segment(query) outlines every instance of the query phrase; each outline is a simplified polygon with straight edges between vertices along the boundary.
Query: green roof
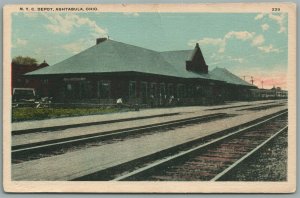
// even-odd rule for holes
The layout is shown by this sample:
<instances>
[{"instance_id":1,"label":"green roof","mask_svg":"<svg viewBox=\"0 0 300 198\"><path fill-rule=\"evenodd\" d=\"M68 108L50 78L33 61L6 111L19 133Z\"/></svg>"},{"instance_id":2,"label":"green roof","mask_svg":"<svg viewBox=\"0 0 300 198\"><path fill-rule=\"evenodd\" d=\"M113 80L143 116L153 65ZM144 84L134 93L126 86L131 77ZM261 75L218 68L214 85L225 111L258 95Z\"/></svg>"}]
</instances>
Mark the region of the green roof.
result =
<instances>
[{"instance_id":1,"label":"green roof","mask_svg":"<svg viewBox=\"0 0 300 198\"><path fill-rule=\"evenodd\" d=\"M209 73L215 78L228 83L238 85L242 85L246 86L257 87L243 80L237 76L228 71L227 69L223 68L218 68L218 67L214 69Z\"/></svg>"},{"instance_id":2,"label":"green roof","mask_svg":"<svg viewBox=\"0 0 300 198\"><path fill-rule=\"evenodd\" d=\"M174 51L166 52L159 52L123 43L111 40L106 40L79 53L65 60L58 63L26 74L27 75L47 75L70 74L104 73L117 72L137 72L161 75L185 78L191 78L212 79L209 74L201 74L189 71L186 70L185 62L193 51L193 50Z\"/></svg>"},{"instance_id":3,"label":"green roof","mask_svg":"<svg viewBox=\"0 0 300 198\"><path fill-rule=\"evenodd\" d=\"M177 72L180 73L182 77L187 78L199 78L206 79L217 80L219 79L215 79L214 76L213 76L209 74L203 74L190 71L187 71L186 68L186 61L190 59L190 57L194 50L181 50L177 51L170 51L162 52L160 53L166 61L170 63Z\"/></svg>"},{"instance_id":4,"label":"green roof","mask_svg":"<svg viewBox=\"0 0 300 198\"><path fill-rule=\"evenodd\" d=\"M161 55L157 52L143 48L130 45L110 40L108 40L89 48L63 61L48 67L28 73L26 75L47 75L60 74L95 73L122 72L132 71L139 72L163 75L174 76L181 76L176 71L172 69L172 65L163 59Z\"/></svg>"},{"instance_id":5,"label":"green roof","mask_svg":"<svg viewBox=\"0 0 300 198\"><path fill-rule=\"evenodd\" d=\"M71 74L107 73L116 72L137 72L160 75L184 78L196 78L223 81L234 84L252 86L252 85L242 80L228 71L227 72L216 69L206 74L198 73L186 70L186 61L190 59L194 52L194 50L185 50L175 51L159 52L111 40L106 40L89 48L67 59L56 64L27 73L26 75L48 75Z\"/></svg>"}]
</instances>

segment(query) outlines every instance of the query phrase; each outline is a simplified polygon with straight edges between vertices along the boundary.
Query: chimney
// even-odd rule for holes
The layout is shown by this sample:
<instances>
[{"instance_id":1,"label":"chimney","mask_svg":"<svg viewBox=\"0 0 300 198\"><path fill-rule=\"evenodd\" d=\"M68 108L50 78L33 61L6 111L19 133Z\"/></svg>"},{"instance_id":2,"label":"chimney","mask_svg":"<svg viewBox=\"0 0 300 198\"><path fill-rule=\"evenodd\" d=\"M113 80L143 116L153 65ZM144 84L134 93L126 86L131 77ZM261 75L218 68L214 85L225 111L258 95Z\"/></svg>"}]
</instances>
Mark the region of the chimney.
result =
<instances>
[{"instance_id":1,"label":"chimney","mask_svg":"<svg viewBox=\"0 0 300 198\"><path fill-rule=\"evenodd\" d=\"M107 38L97 38L96 40L96 44L102 43L103 42L107 40Z\"/></svg>"}]
</instances>

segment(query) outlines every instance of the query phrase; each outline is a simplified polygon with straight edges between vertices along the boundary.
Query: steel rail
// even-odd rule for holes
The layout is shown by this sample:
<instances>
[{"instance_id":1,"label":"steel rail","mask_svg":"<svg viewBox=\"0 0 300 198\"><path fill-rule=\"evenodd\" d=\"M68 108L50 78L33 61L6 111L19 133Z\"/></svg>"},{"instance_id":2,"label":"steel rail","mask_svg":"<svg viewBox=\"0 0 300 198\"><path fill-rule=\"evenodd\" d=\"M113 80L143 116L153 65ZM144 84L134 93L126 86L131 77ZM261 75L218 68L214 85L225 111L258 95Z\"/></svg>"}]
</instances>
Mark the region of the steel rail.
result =
<instances>
[{"instance_id":1,"label":"steel rail","mask_svg":"<svg viewBox=\"0 0 300 198\"><path fill-rule=\"evenodd\" d=\"M172 127L170 126L195 121L199 121L214 118L216 118L220 116L225 116L228 114L222 113L218 113L216 114L212 114L204 116L200 116L171 121L159 124L151 125L149 127L149 125L132 129L123 130L116 132L97 135L94 134L88 137L73 137L75 138L70 140L58 141L62 139L60 139L56 142L45 144L34 146L29 146L33 144L31 144L27 147L18 149L12 149L12 153L14 154L20 152L28 151L45 148L50 147L67 144L86 141L89 140L95 139L104 138L112 136L128 134L143 130L152 130L156 128L163 127Z\"/></svg>"},{"instance_id":2,"label":"steel rail","mask_svg":"<svg viewBox=\"0 0 300 198\"><path fill-rule=\"evenodd\" d=\"M98 125L107 124L124 122L129 121L141 120L153 118L165 117L178 115L181 113L176 112L174 113L167 113L159 114L144 116L129 118L114 119L110 120L98 121L83 123L74 124L60 125L56 126L40 127L28 129L12 130L12 135L15 136L26 134L39 132L41 133L51 131L66 130L64 129L76 128L81 127Z\"/></svg>"},{"instance_id":3,"label":"steel rail","mask_svg":"<svg viewBox=\"0 0 300 198\"><path fill-rule=\"evenodd\" d=\"M215 139L211 141L198 146L191 149L187 150L166 158L155 162L138 169L126 174L119 177L113 179L112 181L119 181L124 180L133 176L141 173L155 167L163 164L170 161L183 156L191 153L198 150L202 149L220 141L225 139L229 137L247 130L258 126L274 119L283 115L287 113L289 111L285 111L281 113L259 122L249 126L243 128L223 136Z\"/></svg>"},{"instance_id":4,"label":"steel rail","mask_svg":"<svg viewBox=\"0 0 300 198\"><path fill-rule=\"evenodd\" d=\"M216 181L218 180L225 175L231 170L247 158L253 154L265 145L271 140L276 137L276 136L284 131L288 128L287 124L286 126L282 128L277 132L270 137L262 143L259 145L254 149L249 152L241 158L235 162L223 171L210 180L211 181Z\"/></svg>"}]
</instances>

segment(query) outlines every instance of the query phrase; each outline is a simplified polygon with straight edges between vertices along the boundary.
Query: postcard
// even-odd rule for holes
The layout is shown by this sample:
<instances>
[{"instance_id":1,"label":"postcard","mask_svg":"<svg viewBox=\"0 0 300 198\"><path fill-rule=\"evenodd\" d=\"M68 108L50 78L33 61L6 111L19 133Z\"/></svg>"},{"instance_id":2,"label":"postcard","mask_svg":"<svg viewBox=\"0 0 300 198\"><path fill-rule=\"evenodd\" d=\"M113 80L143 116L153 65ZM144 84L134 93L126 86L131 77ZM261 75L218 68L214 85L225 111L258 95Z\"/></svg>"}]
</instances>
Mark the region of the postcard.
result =
<instances>
[{"instance_id":1,"label":"postcard","mask_svg":"<svg viewBox=\"0 0 300 198\"><path fill-rule=\"evenodd\" d=\"M56 5L44 4L5 5L4 10L3 117L3 187L6 192L136 193L292 193L296 191L296 6L292 3L229 3L225 4L77 4Z\"/></svg>"}]
</instances>

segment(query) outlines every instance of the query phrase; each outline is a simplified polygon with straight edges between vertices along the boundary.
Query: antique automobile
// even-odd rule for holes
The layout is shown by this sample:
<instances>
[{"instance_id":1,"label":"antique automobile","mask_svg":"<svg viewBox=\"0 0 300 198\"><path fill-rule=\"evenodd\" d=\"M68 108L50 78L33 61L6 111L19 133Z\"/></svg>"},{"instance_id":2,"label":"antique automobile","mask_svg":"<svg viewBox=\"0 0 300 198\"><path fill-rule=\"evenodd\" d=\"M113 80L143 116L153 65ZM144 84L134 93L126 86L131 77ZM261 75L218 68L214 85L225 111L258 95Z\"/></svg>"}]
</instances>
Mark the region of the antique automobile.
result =
<instances>
[{"instance_id":1,"label":"antique automobile","mask_svg":"<svg viewBox=\"0 0 300 198\"><path fill-rule=\"evenodd\" d=\"M31 88L13 88L12 99L13 107L32 107L36 106L36 94L35 89Z\"/></svg>"}]
</instances>

